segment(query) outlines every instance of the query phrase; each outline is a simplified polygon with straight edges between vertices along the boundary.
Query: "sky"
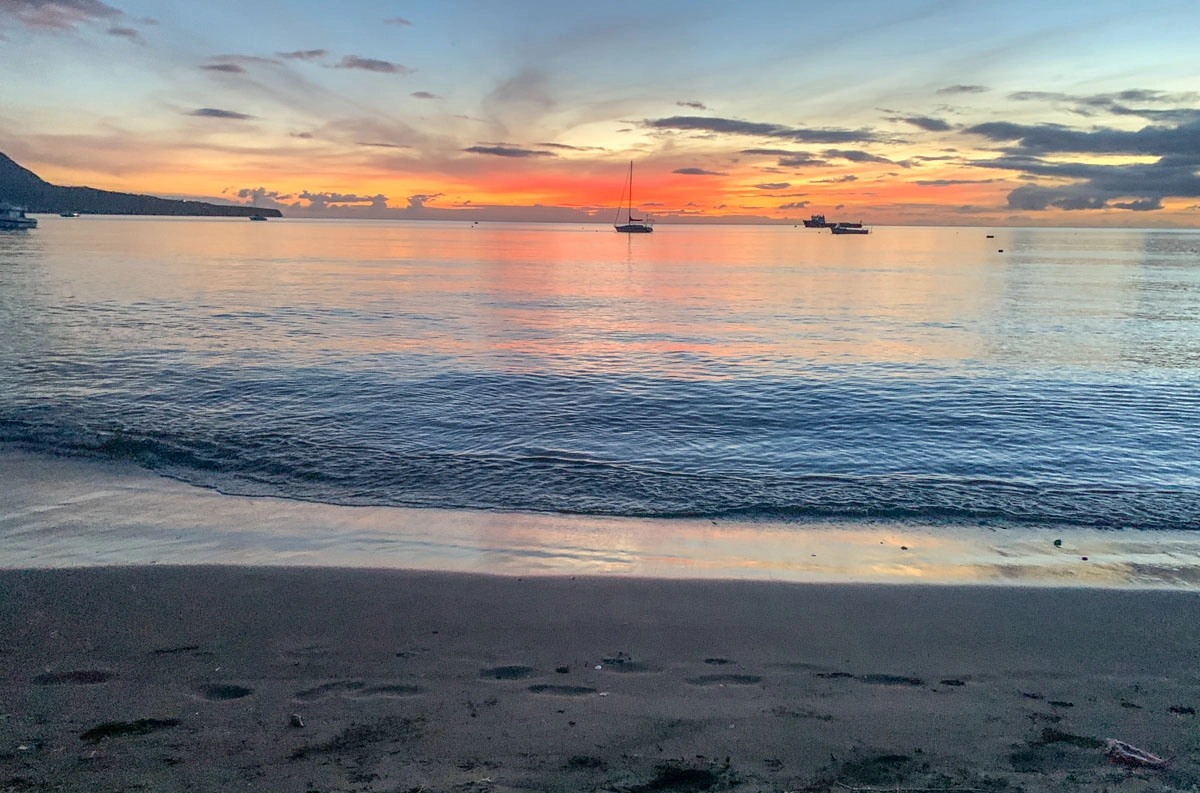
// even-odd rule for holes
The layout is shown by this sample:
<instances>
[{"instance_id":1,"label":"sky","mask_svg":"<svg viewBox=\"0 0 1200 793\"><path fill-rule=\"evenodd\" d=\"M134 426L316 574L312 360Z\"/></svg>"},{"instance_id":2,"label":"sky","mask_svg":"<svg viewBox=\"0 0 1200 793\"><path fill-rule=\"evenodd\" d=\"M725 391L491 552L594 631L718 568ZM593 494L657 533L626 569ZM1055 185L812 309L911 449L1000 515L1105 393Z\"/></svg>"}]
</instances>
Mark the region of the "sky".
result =
<instances>
[{"instance_id":1,"label":"sky","mask_svg":"<svg viewBox=\"0 0 1200 793\"><path fill-rule=\"evenodd\" d=\"M286 215L479 220L612 221L634 162L632 203L661 222L795 222L814 214L875 224L1190 227L1200 226L1200 2L1001 2L873 0L828 5L790 2L656 2L643 6L521 1L353 2L284 1L172 3L137 0L0 0L0 150L52 183L276 207Z\"/></svg>"}]
</instances>

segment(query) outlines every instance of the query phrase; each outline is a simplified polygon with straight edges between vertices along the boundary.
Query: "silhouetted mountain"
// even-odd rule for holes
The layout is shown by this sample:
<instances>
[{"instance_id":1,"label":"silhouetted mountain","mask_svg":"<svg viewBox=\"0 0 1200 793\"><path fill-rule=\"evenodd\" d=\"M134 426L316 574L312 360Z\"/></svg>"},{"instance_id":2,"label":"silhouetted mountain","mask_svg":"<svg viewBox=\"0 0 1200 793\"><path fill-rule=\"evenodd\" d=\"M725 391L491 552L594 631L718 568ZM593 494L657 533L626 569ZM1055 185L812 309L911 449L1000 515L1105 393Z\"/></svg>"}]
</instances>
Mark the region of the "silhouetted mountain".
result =
<instances>
[{"instance_id":1,"label":"silhouetted mountain","mask_svg":"<svg viewBox=\"0 0 1200 793\"><path fill-rule=\"evenodd\" d=\"M220 205L194 201L182 201L149 196L101 190L88 187L64 187L50 184L0 152L0 201L24 207L31 213L79 212L89 214L210 216L248 217L254 215L281 217L279 210L232 205Z\"/></svg>"}]
</instances>

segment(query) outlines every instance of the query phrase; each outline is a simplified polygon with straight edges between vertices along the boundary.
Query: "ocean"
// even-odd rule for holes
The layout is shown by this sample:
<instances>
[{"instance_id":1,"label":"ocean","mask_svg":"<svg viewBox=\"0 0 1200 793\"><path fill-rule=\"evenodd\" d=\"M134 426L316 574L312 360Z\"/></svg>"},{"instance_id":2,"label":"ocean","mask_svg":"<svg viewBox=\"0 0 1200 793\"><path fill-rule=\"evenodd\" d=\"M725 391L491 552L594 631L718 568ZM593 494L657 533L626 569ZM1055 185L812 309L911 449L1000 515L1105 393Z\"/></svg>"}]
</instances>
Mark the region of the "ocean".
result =
<instances>
[{"instance_id":1,"label":"ocean","mask_svg":"<svg viewBox=\"0 0 1200 793\"><path fill-rule=\"evenodd\" d=\"M774 526L891 522L1018 529L1192 531L1200 521L1200 231L878 227L868 236L841 237L793 226L661 226L651 235L619 235L606 226L535 224L46 217L36 231L0 235L0 451L128 465L223 493L343 505L622 518L766 522Z\"/></svg>"}]
</instances>

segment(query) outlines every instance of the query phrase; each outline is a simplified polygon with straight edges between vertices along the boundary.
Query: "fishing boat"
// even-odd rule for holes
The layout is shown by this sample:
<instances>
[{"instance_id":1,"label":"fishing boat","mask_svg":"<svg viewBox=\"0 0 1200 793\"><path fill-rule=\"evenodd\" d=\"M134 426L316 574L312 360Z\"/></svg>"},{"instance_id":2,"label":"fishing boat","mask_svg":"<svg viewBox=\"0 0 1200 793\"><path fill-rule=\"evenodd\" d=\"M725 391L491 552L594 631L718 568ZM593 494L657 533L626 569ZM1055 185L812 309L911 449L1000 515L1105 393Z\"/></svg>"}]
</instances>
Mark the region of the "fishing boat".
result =
<instances>
[{"instance_id":1,"label":"fishing boat","mask_svg":"<svg viewBox=\"0 0 1200 793\"><path fill-rule=\"evenodd\" d=\"M37 219L26 217L26 211L25 207L19 207L4 203L0 203L0 230L19 230L35 228L37 224Z\"/></svg>"},{"instance_id":2,"label":"fishing boat","mask_svg":"<svg viewBox=\"0 0 1200 793\"><path fill-rule=\"evenodd\" d=\"M59 213L60 217L67 218L76 218L80 216L80 212L70 211Z\"/></svg>"},{"instance_id":3,"label":"fishing boat","mask_svg":"<svg viewBox=\"0 0 1200 793\"><path fill-rule=\"evenodd\" d=\"M255 215L249 216L249 221L258 221L262 222L267 221L267 217L260 215Z\"/></svg>"},{"instance_id":4,"label":"fishing boat","mask_svg":"<svg viewBox=\"0 0 1200 793\"><path fill-rule=\"evenodd\" d=\"M628 195L628 202L623 206L619 206L614 225L616 231L624 233L649 233L653 231L651 218L638 219L632 216L632 184L633 164L631 160L627 182L628 192L622 191L622 203ZM625 211L626 218L624 223L621 222L621 210Z\"/></svg>"},{"instance_id":5,"label":"fishing boat","mask_svg":"<svg viewBox=\"0 0 1200 793\"><path fill-rule=\"evenodd\" d=\"M855 224L848 224L836 223L829 226L831 232L835 235L846 235L857 234L861 235L870 234L869 229L863 228L861 223Z\"/></svg>"},{"instance_id":6,"label":"fishing boat","mask_svg":"<svg viewBox=\"0 0 1200 793\"><path fill-rule=\"evenodd\" d=\"M805 228L825 228L830 225L823 214L813 214L810 219L803 221Z\"/></svg>"}]
</instances>

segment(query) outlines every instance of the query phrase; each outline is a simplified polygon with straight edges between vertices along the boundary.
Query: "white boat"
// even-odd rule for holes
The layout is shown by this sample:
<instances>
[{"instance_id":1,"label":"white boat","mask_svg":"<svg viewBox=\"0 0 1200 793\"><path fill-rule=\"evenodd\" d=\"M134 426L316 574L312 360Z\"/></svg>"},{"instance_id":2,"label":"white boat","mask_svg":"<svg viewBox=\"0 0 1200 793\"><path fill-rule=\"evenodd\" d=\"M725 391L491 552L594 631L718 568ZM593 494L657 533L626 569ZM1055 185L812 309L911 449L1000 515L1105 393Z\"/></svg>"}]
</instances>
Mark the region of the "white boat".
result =
<instances>
[{"instance_id":1,"label":"white boat","mask_svg":"<svg viewBox=\"0 0 1200 793\"><path fill-rule=\"evenodd\" d=\"M632 217L632 182L633 164L631 160L627 183L628 189L628 203L623 207L619 206L617 215L614 225L616 231L624 233L649 233L653 231L652 225L653 221L647 218L641 219ZM620 217L622 209L625 209L626 219L622 224ZM626 199L626 194L623 190L622 200Z\"/></svg>"},{"instance_id":2,"label":"white boat","mask_svg":"<svg viewBox=\"0 0 1200 793\"><path fill-rule=\"evenodd\" d=\"M846 235L857 234L861 235L870 234L869 229L862 227L861 223L855 224L847 224L837 223L829 226L831 232L835 235Z\"/></svg>"},{"instance_id":3,"label":"white boat","mask_svg":"<svg viewBox=\"0 0 1200 793\"><path fill-rule=\"evenodd\" d=\"M37 219L26 217L26 208L0 203L0 230L18 230L35 228L37 225Z\"/></svg>"}]
</instances>

